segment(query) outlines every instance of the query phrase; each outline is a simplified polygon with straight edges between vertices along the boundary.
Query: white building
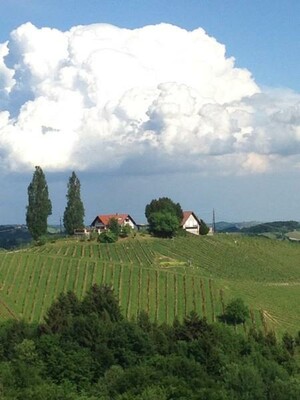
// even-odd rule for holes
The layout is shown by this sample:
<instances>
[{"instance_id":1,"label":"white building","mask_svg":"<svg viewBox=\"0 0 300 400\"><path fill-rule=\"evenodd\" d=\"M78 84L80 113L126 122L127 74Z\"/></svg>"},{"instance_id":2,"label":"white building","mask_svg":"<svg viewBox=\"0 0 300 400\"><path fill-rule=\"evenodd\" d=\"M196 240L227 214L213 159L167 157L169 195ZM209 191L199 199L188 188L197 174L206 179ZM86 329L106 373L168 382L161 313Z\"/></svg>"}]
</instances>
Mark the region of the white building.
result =
<instances>
[{"instance_id":1,"label":"white building","mask_svg":"<svg viewBox=\"0 0 300 400\"><path fill-rule=\"evenodd\" d=\"M121 227L127 225L129 225L133 230L137 229L137 226L135 222L132 217L128 214L121 214L115 213L117 214L113 214L99 215L95 218L91 224L91 228L92 227L101 232L102 231L106 230L108 226L111 219L116 219L118 223Z\"/></svg>"},{"instance_id":2,"label":"white building","mask_svg":"<svg viewBox=\"0 0 300 400\"><path fill-rule=\"evenodd\" d=\"M189 211L184 211L183 213L183 217L181 225L183 229L184 229L188 232L198 235L200 234L200 227L201 223L200 221L194 213L195 212Z\"/></svg>"}]
</instances>

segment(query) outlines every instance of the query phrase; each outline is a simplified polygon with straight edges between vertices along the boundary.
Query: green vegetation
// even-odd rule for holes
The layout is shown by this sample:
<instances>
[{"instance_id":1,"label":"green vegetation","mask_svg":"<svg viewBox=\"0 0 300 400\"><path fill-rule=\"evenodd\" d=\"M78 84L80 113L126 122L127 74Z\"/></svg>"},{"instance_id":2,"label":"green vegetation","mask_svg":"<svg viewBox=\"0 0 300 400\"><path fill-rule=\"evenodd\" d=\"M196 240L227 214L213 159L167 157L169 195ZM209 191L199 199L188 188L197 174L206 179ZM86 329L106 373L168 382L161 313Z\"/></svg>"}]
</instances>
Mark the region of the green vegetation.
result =
<instances>
[{"instance_id":1,"label":"green vegetation","mask_svg":"<svg viewBox=\"0 0 300 400\"><path fill-rule=\"evenodd\" d=\"M130 237L133 231L130 225L126 224L122 226L121 226L116 218L111 218L109 221L108 225L108 229L101 233L98 237L98 241L101 243L113 243L117 242L119 238L125 238Z\"/></svg>"},{"instance_id":2,"label":"green vegetation","mask_svg":"<svg viewBox=\"0 0 300 400\"><path fill-rule=\"evenodd\" d=\"M146 206L145 211L145 215L149 224L149 230L154 236L161 237L173 237L179 229L183 216L182 208L179 203L175 204L172 200L166 197L165 197L157 199L159 200L154 199Z\"/></svg>"},{"instance_id":3,"label":"green vegetation","mask_svg":"<svg viewBox=\"0 0 300 400\"><path fill-rule=\"evenodd\" d=\"M98 241L101 243L114 243L118 240L118 236L112 231L110 230L109 230L102 232L98 237Z\"/></svg>"},{"instance_id":4,"label":"green vegetation","mask_svg":"<svg viewBox=\"0 0 300 400\"><path fill-rule=\"evenodd\" d=\"M222 315L220 319L227 323L235 325L245 323L246 321L249 317L250 316L248 307L246 306L241 298L236 298L238 299L234 299L227 304L225 308L224 314Z\"/></svg>"},{"instance_id":5,"label":"green vegetation","mask_svg":"<svg viewBox=\"0 0 300 400\"><path fill-rule=\"evenodd\" d=\"M209 228L205 222L203 222L205 221L201 219L200 222L200 235L207 235L209 232Z\"/></svg>"},{"instance_id":6,"label":"green vegetation","mask_svg":"<svg viewBox=\"0 0 300 400\"><path fill-rule=\"evenodd\" d=\"M124 318L113 292L107 285L93 285L80 300L73 291L60 295L47 311L43 323L37 325L13 321L0 325L0 366L1 400L112 400L184 400L298 400L300 395L299 364L295 355L299 352L300 334L293 336L286 334L280 341L272 334L252 329L248 335L237 334L224 325L210 324L193 310L181 321L175 319L173 325L159 324L150 320L146 312L139 313L134 320Z\"/></svg>"},{"instance_id":7,"label":"green vegetation","mask_svg":"<svg viewBox=\"0 0 300 400\"><path fill-rule=\"evenodd\" d=\"M273 330L279 335L287 331L294 335L300 327L299 297L300 277L299 262L300 248L298 243L274 241L259 237L220 234L213 236L198 236L176 237L172 239L161 239L138 234L135 238L127 238L111 244L99 243L95 241L58 240L43 246L29 248L15 252L0 252L0 320L11 318L41 322L46 310L57 297L59 293L71 290L81 299L89 286L94 283L111 285L119 299L123 315L129 318L134 317L142 310L146 311L152 321L172 323L176 316L181 320L193 310L210 322L216 321L231 300L240 297L250 309L250 317L245 323L235 328L238 332L248 332L254 327L268 331Z\"/></svg>"},{"instance_id":8,"label":"green vegetation","mask_svg":"<svg viewBox=\"0 0 300 400\"><path fill-rule=\"evenodd\" d=\"M108 229L113 233L114 233L117 238L119 237L121 231L121 227L118 222L119 221L115 218L111 218L109 221L108 225Z\"/></svg>"},{"instance_id":9,"label":"green vegetation","mask_svg":"<svg viewBox=\"0 0 300 400\"><path fill-rule=\"evenodd\" d=\"M33 240L26 226L24 225L0 225L0 248L6 249L19 248L28 244Z\"/></svg>"},{"instance_id":10,"label":"green vegetation","mask_svg":"<svg viewBox=\"0 0 300 400\"><path fill-rule=\"evenodd\" d=\"M254 234L271 233L277 234L281 235L289 232L295 230L300 229L300 223L295 221L273 221L275 222L264 223L253 226L240 229L242 233Z\"/></svg>"},{"instance_id":11,"label":"green vegetation","mask_svg":"<svg viewBox=\"0 0 300 400\"><path fill-rule=\"evenodd\" d=\"M36 166L35 171L33 175L32 181L28 187L28 203L26 215L26 221L28 229L32 236L34 240L38 240L41 236L46 235L47 231L47 220L48 216L52 214L52 207L48 192L48 188L44 173L40 166Z\"/></svg>"},{"instance_id":12,"label":"green vegetation","mask_svg":"<svg viewBox=\"0 0 300 400\"><path fill-rule=\"evenodd\" d=\"M64 225L66 233L73 236L75 229L80 229L84 227L84 215L85 213L83 204L81 200L80 187L80 182L74 171L73 171L68 183L67 200L67 205L64 213L63 220Z\"/></svg>"}]
</instances>

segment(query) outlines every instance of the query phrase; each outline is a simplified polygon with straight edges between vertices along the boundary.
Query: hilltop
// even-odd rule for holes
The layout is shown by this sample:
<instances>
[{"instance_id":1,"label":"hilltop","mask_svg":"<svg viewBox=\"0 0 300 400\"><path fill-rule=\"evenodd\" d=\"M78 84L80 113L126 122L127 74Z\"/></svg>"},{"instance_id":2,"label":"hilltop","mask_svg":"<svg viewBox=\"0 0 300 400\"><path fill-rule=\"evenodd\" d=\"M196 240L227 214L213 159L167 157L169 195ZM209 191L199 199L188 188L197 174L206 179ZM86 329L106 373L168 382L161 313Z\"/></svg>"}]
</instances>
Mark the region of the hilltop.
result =
<instances>
[{"instance_id":1,"label":"hilltop","mask_svg":"<svg viewBox=\"0 0 300 400\"><path fill-rule=\"evenodd\" d=\"M228 301L235 297L242 297L251 309L251 319L246 327L238 329L249 329L254 326L264 329L273 329L280 334L286 330L296 332L300 328L299 297L300 273L299 263L300 249L298 243L282 242L259 237L249 237L242 235L234 235L196 236L178 237L174 239L160 239L138 234L135 238L125 239L113 244L100 244L95 241L61 240L41 246L32 247L14 252L0 252L0 273L1 291L0 318L6 319L11 317L31 321L42 321L46 310L61 291L74 290L80 299L92 283L106 283L111 284L120 300L122 312L129 318L136 316L141 309L148 312L152 320L171 323L176 315L181 318L193 309L210 321L216 321Z\"/></svg>"}]
</instances>

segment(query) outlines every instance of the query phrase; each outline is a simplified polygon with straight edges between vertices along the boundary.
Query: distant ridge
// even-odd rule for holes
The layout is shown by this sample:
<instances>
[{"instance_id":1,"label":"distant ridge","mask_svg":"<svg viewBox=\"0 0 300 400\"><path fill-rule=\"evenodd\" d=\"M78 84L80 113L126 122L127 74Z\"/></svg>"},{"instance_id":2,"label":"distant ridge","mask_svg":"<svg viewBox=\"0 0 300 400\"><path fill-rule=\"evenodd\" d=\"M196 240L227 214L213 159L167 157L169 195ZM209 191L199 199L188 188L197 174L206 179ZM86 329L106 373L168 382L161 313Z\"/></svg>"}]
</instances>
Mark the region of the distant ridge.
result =
<instances>
[{"instance_id":1,"label":"distant ridge","mask_svg":"<svg viewBox=\"0 0 300 400\"><path fill-rule=\"evenodd\" d=\"M247 228L261 224L261 222L255 221L234 222L231 222L221 221L216 223L216 228L217 232L237 232L241 231L241 229Z\"/></svg>"},{"instance_id":2,"label":"distant ridge","mask_svg":"<svg viewBox=\"0 0 300 400\"><path fill-rule=\"evenodd\" d=\"M300 228L300 223L296 221L276 221L272 222L269 222L256 225L249 227L245 227L241 229L241 232L246 233L260 234L261 233L283 233L281 234L287 233L294 230L299 230Z\"/></svg>"}]
</instances>

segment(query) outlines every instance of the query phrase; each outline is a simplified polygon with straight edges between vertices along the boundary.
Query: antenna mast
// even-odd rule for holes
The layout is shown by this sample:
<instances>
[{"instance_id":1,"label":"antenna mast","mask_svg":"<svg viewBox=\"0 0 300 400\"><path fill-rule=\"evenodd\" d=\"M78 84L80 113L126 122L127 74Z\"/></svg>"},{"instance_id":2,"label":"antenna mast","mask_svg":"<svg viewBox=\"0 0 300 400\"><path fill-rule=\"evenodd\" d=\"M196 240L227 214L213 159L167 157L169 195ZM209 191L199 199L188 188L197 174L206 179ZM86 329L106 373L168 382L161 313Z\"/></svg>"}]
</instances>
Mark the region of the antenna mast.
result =
<instances>
[{"instance_id":1,"label":"antenna mast","mask_svg":"<svg viewBox=\"0 0 300 400\"><path fill-rule=\"evenodd\" d=\"M213 222L212 227L213 233L216 233L216 228L215 213L215 209L213 209Z\"/></svg>"}]
</instances>

